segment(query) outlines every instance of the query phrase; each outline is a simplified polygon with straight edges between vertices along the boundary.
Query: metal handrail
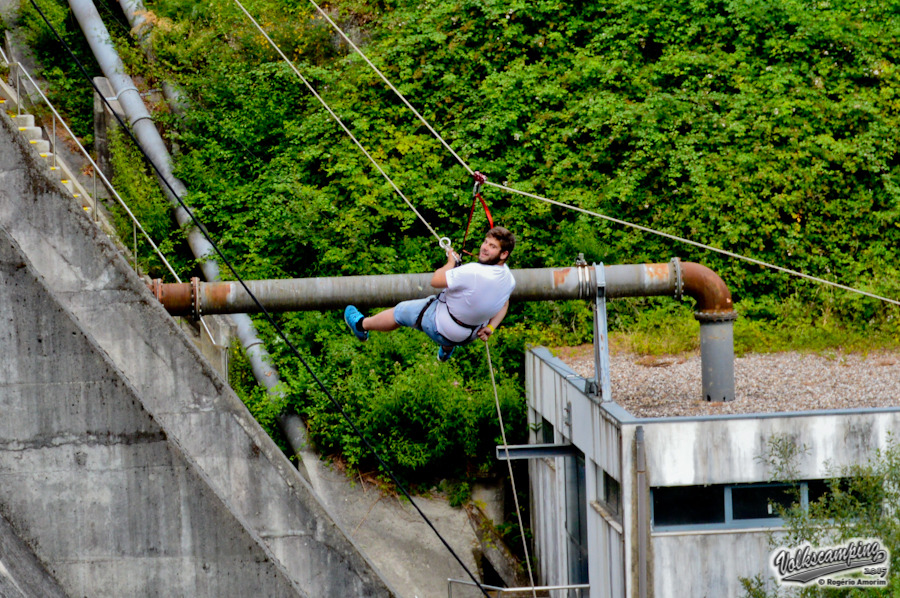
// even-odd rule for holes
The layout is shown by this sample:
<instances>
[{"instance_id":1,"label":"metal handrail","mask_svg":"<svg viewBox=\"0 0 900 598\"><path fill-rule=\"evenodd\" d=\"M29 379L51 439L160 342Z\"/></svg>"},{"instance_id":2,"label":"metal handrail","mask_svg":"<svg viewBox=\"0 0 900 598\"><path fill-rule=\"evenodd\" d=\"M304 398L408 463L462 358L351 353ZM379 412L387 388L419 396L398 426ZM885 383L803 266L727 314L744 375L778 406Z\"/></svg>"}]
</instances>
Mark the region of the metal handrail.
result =
<instances>
[{"instance_id":1,"label":"metal handrail","mask_svg":"<svg viewBox=\"0 0 900 598\"><path fill-rule=\"evenodd\" d=\"M7 66L16 68L17 82L15 91L17 95L16 99L17 111L19 115L22 102L22 95L18 80L19 71L24 74L54 115L53 128L54 161L56 157L56 137L55 132L56 120L58 119L68 134L92 167L92 178L96 192L96 180L98 175L104 185L126 212L135 226L139 230L177 282L182 281L169 262L107 178L49 100L40 89L25 67L19 62L10 62L2 47L0 47L0 57ZM211 343L215 346L223 346L216 343L210 330L204 319L200 316L199 320L206 331ZM98 214L97 205L97 198L93 197L95 215Z\"/></svg>"},{"instance_id":2,"label":"metal handrail","mask_svg":"<svg viewBox=\"0 0 900 598\"><path fill-rule=\"evenodd\" d=\"M486 590L495 591L501 594L505 593L520 592L547 591L573 589L590 589L590 584L575 584L547 586L521 587L517 587L509 588L480 584L480 587ZM453 584L475 586L479 585L471 581L448 578L448 598L452 598L452 594Z\"/></svg>"},{"instance_id":3,"label":"metal handrail","mask_svg":"<svg viewBox=\"0 0 900 598\"><path fill-rule=\"evenodd\" d=\"M182 281L169 262L104 174L49 100L40 89L25 67L19 62L10 62L5 52L0 46L0 57L7 66L16 70L16 96L17 113L21 115L22 97L21 89L18 80L19 73L24 74L54 115L53 125L54 131L53 137L54 161L56 157L56 137L55 130L57 118L63 127L92 167L92 178L96 194L96 180L98 175L104 185L126 212L135 226L139 230L177 282ZM206 331L211 343L215 346L223 346L216 343L210 330L204 319L200 316L199 320ZM95 215L98 214L97 205L97 198L93 197Z\"/></svg>"},{"instance_id":4,"label":"metal handrail","mask_svg":"<svg viewBox=\"0 0 900 598\"><path fill-rule=\"evenodd\" d=\"M96 186L96 179L98 175L105 186L126 212L134 224L141 232L168 270L177 281L182 282L171 265L118 193L65 122L49 100L40 89L25 67L19 62L10 62L0 47L0 54L7 65L16 69L17 79L20 72L25 76L54 115L54 128L57 119L84 156L92 166L92 177ZM17 99L16 97L17 108L22 106L22 95L20 87L17 83L16 89ZM54 149L54 158L56 155L56 140L54 135L53 143ZM94 209L97 213L97 200L94 196Z\"/></svg>"}]
</instances>

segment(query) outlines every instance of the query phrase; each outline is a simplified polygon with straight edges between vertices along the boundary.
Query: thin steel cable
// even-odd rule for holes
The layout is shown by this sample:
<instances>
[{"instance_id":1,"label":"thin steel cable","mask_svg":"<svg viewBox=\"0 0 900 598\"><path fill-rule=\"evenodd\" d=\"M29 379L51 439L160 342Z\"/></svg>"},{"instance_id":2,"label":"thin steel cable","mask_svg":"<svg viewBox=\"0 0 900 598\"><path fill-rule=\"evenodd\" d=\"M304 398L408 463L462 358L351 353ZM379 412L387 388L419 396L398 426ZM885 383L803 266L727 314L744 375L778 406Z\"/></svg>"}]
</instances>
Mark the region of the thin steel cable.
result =
<instances>
[{"instance_id":1,"label":"thin steel cable","mask_svg":"<svg viewBox=\"0 0 900 598\"><path fill-rule=\"evenodd\" d=\"M385 83L416 116L419 120L450 153L454 156L461 166L467 170L471 176L475 173L469 166L453 149L431 125L412 105L406 98L385 76L377 67L330 17L314 0L309 0L317 10L370 67L376 72Z\"/></svg>"},{"instance_id":2,"label":"thin steel cable","mask_svg":"<svg viewBox=\"0 0 900 598\"><path fill-rule=\"evenodd\" d=\"M374 158L354 135L335 112L331 108L285 54L241 3L239 0L232 0L240 9L275 50L279 55L338 124L364 154L383 177L436 238L440 241L441 237L438 234L393 181Z\"/></svg>"},{"instance_id":3,"label":"thin steel cable","mask_svg":"<svg viewBox=\"0 0 900 598\"><path fill-rule=\"evenodd\" d=\"M402 493L451 554L487 598L491 597L427 516L415 502L409 492L387 465L353 418L345 410L303 357L297 348L271 314L250 290L244 280L211 237L206 228L162 174L161 169L152 160L118 113L114 111L70 46L60 35L34 0L29 0L59 41L65 48L76 63L81 72L116 118L119 124L141 152L145 159L156 172L172 194L213 248L218 258L228 269L278 335L285 343L289 350L301 363L317 385L359 438Z\"/></svg>"},{"instance_id":4,"label":"thin steel cable","mask_svg":"<svg viewBox=\"0 0 900 598\"><path fill-rule=\"evenodd\" d=\"M896 305L900 305L900 300L893 299L824 279L726 250L667 233L575 206L546 198L535 194L519 190L503 185L487 181L486 184L509 192L518 194L547 203L579 212L625 226L724 255L736 259L775 270L795 276L855 293Z\"/></svg>"},{"instance_id":5,"label":"thin steel cable","mask_svg":"<svg viewBox=\"0 0 900 598\"><path fill-rule=\"evenodd\" d=\"M487 184L503 190L581 212L629 227L684 243L788 274L845 290L900 306L900 301L844 285L787 268L745 256L646 227L552 200L530 193L487 181ZM474 174L473 170L408 101L405 97L352 41L345 33L314 0L309 0L327 21L379 76L398 97L470 174Z\"/></svg>"},{"instance_id":6,"label":"thin steel cable","mask_svg":"<svg viewBox=\"0 0 900 598\"><path fill-rule=\"evenodd\" d=\"M522 540L524 552L524 556L533 598L537 598L534 577L529 554L524 524L523 524L516 486L511 461L509 457L509 452L498 394L488 342L485 340L485 346L488 366L500 428L502 441L506 455L506 459L511 483L511 486L519 529L522 536Z\"/></svg>"}]
</instances>

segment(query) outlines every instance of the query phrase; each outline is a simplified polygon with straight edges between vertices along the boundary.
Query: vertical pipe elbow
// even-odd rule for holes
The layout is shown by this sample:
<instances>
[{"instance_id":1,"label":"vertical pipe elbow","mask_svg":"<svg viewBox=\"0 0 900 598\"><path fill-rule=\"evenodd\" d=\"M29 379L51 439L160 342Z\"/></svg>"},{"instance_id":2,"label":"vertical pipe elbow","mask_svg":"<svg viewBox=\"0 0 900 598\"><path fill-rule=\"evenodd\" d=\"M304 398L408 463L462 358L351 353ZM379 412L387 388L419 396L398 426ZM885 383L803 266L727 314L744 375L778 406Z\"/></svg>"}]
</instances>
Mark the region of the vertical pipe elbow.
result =
<instances>
[{"instance_id":1,"label":"vertical pipe elbow","mask_svg":"<svg viewBox=\"0 0 900 598\"><path fill-rule=\"evenodd\" d=\"M700 264L684 261L681 265L683 284L683 293L693 298L696 302L695 317L701 321L719 321L734 320L737 316L734 310L730 291L722 278L709 268Z\"/></svg>"}]
</instances>

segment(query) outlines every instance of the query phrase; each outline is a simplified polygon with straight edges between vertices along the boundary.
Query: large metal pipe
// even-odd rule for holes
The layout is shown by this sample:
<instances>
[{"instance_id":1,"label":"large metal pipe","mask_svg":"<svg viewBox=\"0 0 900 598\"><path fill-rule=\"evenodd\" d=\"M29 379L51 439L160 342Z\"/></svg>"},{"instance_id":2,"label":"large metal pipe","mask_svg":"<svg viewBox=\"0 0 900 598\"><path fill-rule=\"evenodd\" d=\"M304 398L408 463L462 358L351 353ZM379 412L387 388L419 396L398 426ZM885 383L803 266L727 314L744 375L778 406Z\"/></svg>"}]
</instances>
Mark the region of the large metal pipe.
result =
<instances>
[{"instance_id":1,"label":"large metal pipe","mask_svg":"<svg viewBox=\"0 0 900 598\"><path fill-rule=\"evenodd\" d=\"M390 307L401 301L429 296L437 292L430 284L432 273L424 273L244 281L246 286L269 312L343 309L349 302L363 308ZM606 281L606 297L611 298L668 295L677 298L686 293L697 301L695 316L699 319L733 319L730 294L723 281L709 269L698 264L673 262L660 264L622 265L604 266ZM228 313L254 313L260 310L239 282L190 283L161 283L155 280L151 288L172 315L202 315ZM512 302L583 299L592 300L596 297L597 287L593 268L577 266L562 268L517 269L512 271L517 285L511 297Z\"/></svg>"},{"instance_id":2,"label":"large metal pipe","mask_svg":"<svg viewBox=\"0 0 900 598\"><path fill-rule=\"evenodd\" d=\"M187 241L194 255L200 262L200 267L206 280L215 281L219 279L219 265L213 257L216 250L197 227L193 226L191 217L178 200L186 195L186 186L174 176L168 151L138 91L113 45L107 29L91 0L69 0L70 6L104 75L110 82L135 135L147 153L148 157L159 170L158 176L164 183L162 187L174 210L176 220L180 227L189 227ZM276 396L280 394L279 378L249 316L239 312L229 312L238 336L256 379L270 394Z\"/></svg>"},{"instance_id":3,"label":"large metal pipe","mask_svg":"<svg viewBox=\"0 0 900 598\"><path fill-rule=\"evenodd\" d=\"M668 295L679 299L684 293L696 300L695 315L701 326L701 358L703 374L703 397L710 401L726 401L734 399L733 344L732 326L736 318L729 290L722 279L710 269L696 263L682 263L677 259L662 264L620 265L604 266L606 298ZM245 281L246 286L268 312L344 309L349 302L361 308L390 307L401 301L429 296L437 292L430 284L431 274L409 274ZM222 313L254 313L260 310L238 282L203 283L195 279L190 283L174 284L154 282L151 289L171 314L195 316ZM598 291L594 267L575 266L564 268L523 269L512 270L517 283L511 302L581 299L594 300Z\"/></svg>"},{"instance_id":4,"label":"large metal pipe","mask_svg":"<svg viewBox=\"0 0 900 598\"><path fill-rule=\"evenodd\" d=\"M131 27L132 34L138 42L148 60L152 63L158 61L153 50L150 35L154 27L154 21L147 18L149 14L141 0L118 0L123 12ZM181 114L186 106L185 97L177 86L166 80L162 80L161 84L163 92L169 106L176 114Z\"/></svg>"}]
</instances>

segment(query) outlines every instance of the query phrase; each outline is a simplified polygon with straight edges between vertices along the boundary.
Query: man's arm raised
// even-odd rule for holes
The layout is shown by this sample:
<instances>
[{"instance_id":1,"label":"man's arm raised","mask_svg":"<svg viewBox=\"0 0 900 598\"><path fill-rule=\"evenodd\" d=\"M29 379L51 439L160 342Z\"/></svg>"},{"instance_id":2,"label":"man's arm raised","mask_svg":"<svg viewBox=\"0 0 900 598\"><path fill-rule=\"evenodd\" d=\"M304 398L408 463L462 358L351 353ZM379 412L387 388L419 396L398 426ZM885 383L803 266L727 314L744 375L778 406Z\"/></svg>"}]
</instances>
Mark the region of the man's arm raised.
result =
<instances>
[{"instance_id":1,"label":"man's arm raised","mask_svg":"<svg viewBox=\"0 0 900 598\"><path fill-rule=\"evenodd\" d=\"M448 283L446 277L446 273L457 265L459 261L458 255L452 251L448 251L447 254L448 260L446 264L434 272L431 281L431 287L443 289L448 287Z\"/></svg>"}]
</instances>

